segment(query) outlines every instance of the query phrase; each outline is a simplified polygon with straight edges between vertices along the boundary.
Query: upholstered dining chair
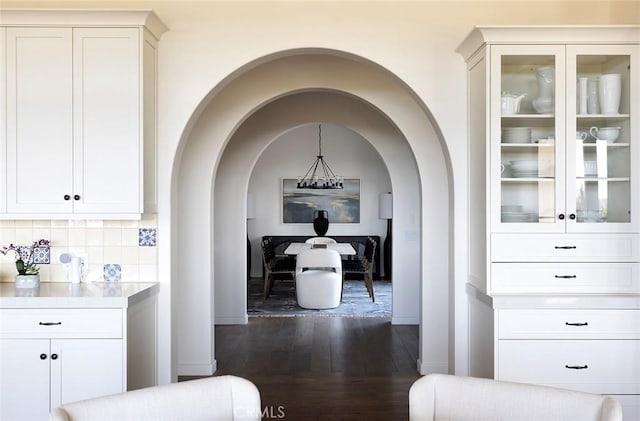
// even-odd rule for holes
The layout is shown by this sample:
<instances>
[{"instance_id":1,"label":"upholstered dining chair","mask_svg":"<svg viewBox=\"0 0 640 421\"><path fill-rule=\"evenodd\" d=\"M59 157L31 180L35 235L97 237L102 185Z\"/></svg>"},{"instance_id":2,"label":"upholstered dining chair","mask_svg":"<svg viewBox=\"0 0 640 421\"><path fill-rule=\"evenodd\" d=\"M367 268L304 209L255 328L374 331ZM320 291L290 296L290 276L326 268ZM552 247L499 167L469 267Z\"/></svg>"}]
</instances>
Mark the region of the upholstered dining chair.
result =
<instances>
[{"instance_id":1,"label":"upholstered dining chair","mask_svg":"<svg viewBox=\"0 0 640 421\"><path fill-rule=\"evenodd\" d=\"M362 258L348 259L342 261L343 267L343 276L350 274L357 274L363 276L365 285L368 293L373 302L375 302L375 297L373 283L373 273L375 250L377 246L377 242L373 238L369 237L366 242Z\"/></svg>"},{"instance_id":2,"label":"upholstered dining chair","mask_svg":"<svg viewBox=\"0 0 640 421\"><path fill-rule=\"evenodd\" d=\"M334 244L338 242L334 239L329 237L312 237L305 240L305 243L312 244Z\"/></svg>"},{"instance_id":3,"label":"upholstered dining chair","mask_svg":"<svg viewBox=\"0 0 640 421\"><path fill-rule=\"evenodd\" d=\"M429 374L415 381L409 390L409 421L416 421L544 421L622 421L622 411L620 403L611 397L551 387L478 378L438 374Z\"/></svg>"},{"instance_id":4,"label":"upholstered dining chair","mask_svg":"<svg viewBox=\"0 0 640 421\"><path fill-rule=\"evenodd\" d=\"M276 255L273 245L269 239L262 240L263 263L264 271L264 288L263 295L265 300L269 297L276 277L280 278L284 277L293 281L294 280L296 267L295 259L287 257L279 259Z\"/></svg>"},{"instance_id":5,"label":"upholstered dining chair","mask_svg":"<svg viewBox=\"0 0 640 421\"><path fill-rule=\"evenodd\" d=\"M342 270L340 254L335 250L319 248L313 248L303 251L297 255L295 279L296 295L299 307L310 309L326 309L338 307L340 305L342 289Z\"/></svg>"},{"instance_id":6,"label":"upholstered dining chair","mask_svg":"<svg viewBox=\"0 0 640 421\"><path fill-rule=\"evenodd\" d=\"M191 421L197 420L220 421L234 420L249 421L261 420L261 400L259 391L255 385L247 379L226 375L206 378L140 389L123 393L65 404L54 409L49 416L51 421Z\"/></svg>"}]
</instances>

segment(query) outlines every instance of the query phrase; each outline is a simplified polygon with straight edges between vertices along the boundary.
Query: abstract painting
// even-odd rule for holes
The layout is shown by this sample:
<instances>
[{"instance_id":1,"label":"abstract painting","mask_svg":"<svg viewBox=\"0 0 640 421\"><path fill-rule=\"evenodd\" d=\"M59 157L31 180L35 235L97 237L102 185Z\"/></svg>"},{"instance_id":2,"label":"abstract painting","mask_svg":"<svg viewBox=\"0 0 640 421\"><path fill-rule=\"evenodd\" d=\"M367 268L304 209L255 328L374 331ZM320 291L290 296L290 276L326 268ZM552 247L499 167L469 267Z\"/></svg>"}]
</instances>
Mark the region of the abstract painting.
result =
<instances>
[{"instance_id":1,"label":"abstract painting","mask_svg":"<svg viewBox=\"0 0 640 421\"><path fill-rule=\"evenodd\" d=\"M319 210L327 210L329 223L360 223L360 179L344 179L343 189L297 189L297 179L283 178L283 223L313 223L314 211Z\"/></svg>"}]
</instances>

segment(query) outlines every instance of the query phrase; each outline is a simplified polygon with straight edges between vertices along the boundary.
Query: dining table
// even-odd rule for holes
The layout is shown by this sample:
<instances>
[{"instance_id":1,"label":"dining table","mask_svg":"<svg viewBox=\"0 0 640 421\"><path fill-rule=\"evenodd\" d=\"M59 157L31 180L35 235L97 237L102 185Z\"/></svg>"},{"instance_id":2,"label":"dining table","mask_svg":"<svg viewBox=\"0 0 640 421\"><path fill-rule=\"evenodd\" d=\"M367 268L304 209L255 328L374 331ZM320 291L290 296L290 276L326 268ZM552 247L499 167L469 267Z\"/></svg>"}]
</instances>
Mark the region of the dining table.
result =
<instances>
[{"instance_id":1,"label":"dining table","mask_svg":"<svg viewBox=\"0 0 640 421\"><path fill-rule=\"evenodd\" d=\"M314 245L310 243L298 242L293 242L284 250L284 254L294 256L305 250L312 248L312 246L320 248L324 248L331 249L337 251L341 255L356 255L356 251L350 243L342 243L318 244Z\"/></svg>"}]
</instances>

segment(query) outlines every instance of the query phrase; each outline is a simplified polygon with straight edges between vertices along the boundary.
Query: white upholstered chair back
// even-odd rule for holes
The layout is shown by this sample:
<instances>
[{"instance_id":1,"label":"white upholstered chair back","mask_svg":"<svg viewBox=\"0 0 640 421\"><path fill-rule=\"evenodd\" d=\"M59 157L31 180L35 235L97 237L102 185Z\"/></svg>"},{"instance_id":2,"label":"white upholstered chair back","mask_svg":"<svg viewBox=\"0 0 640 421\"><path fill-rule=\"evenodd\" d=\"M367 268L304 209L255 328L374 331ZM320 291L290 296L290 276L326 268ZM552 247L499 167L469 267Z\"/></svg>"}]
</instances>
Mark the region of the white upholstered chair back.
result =
<instances>
[{"instance_id":1,"label":"white upholstered chair back","mask_svg":"<svg viewBox=\"0 0 640 421\"><path fill-rule=\"evenodd\" d=\"M419 379L411 386L409 394L409 403L410 421L438 421L445 420L468 421L622 421L622 411L620 403L611 397L550 387L469 377L435 374L429 374Z\"/></svg>"},{"instance_id":2,"label":"white upholstered chair back","mask_svg":"<svg viewBox=\"0 0 640 421\"><path fill-rule=\"evenodd\" d=\"M253 383L246 379L234 376L218 376L141 389L119 394L65 404L53 410L50 417L50 421L174 421L193 421L197 420L218 421L238 420L245 421L261 421L261 403L259 391Z\"/></svg>"},{"instance_id":3,"label":"white upholstered chair back","mask_svg":"<svg viewBox=\"0 0 640 421\"><path fill-rule=\"evenodd\" d=\"M340 254L335 250L319 248L314 248L305 250L298 254L296 260L296 274L295 278L296 286L296 295L299 307L311 309L326 309L338 307L341 301L342 287L342 267Z\"/></svg>"}]
</instances>

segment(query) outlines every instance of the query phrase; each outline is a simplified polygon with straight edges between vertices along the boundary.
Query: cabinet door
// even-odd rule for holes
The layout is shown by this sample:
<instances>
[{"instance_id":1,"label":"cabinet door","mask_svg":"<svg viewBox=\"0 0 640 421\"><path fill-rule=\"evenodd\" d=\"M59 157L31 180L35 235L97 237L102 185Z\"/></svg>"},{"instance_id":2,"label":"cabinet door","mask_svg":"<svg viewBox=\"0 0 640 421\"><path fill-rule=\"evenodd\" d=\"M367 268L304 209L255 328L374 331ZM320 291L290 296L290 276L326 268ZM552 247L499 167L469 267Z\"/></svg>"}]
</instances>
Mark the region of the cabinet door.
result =
<instances>
[{"instance_id":1,"label":"cabinet door","mask_svg":"<svg viewBox=\"0 0 640 421\"><path fill-rule=\"evenodd\" d=\"M7 149L6 153L7 171L7 212L26 213L45 212L49 213L68 212L72 210L72 202L63 198L72 194L72 50L71 29L61 28L7 28L6 66L7 90Z\"/></svg>"},{"instance_id":2,"label":"cabinet door","mask_svg":"<svg viewBox=\"0 0 640 421\"><path fill-rule=\"evenodd\" d=\"M123 342L119 339L61 339L51 341L51 379L51 408L67 403L126 391L124 379L123 350Z\"/></svg>"},{"instance_id":3,"label":"cabinet door","mask_svg":"<svg viewBox=\"0 0 640 421\"><path fill-rule=\"evenodd\" d=\"M74 44L74 161L74 211L82 213L141 213L142 152L141 131L141 54L138 28L75 28L73 32Z\"/></svg>"},{"instance_id":4,"label":"cabinet door","mask_svg":"<svg viewBox=\"0 0 640 421\"><path fill-rule=\"evenodd\" d=\"M564 81L564 46L533 45L529 46L491 46L490 97L491 227L494 232L561 232L565 230L564 216L564 134L565 130Z\"/></svg>"},{"instance_id":5,"label":"cabinet door","mask_svg":"<svg viewBox=\"0 0 640 421\"><path fill-rule=\"evenodd\" d=\"M636 232L640 226L638 221L639 209L637 180L639 176L640 150L638 143L640 112L640 87L638 71L640 67L637 46L588 45L588 46L567 46L567 212L570 216L567 222L567 230L575 232Z\"/></svg>"},{"instance_id":6,"label":"cabinet door","mask_svg":"<svg viewBox=\"0 0 640 421\"><path fill-rule=\"evenodd\" d=\"M47 420L50 409L49 405L50 387L50 357L49 340L45 339L34 340L28 339L2 339L0 343L0 400L0 420Z\"/></svg>"}]
</instances>

